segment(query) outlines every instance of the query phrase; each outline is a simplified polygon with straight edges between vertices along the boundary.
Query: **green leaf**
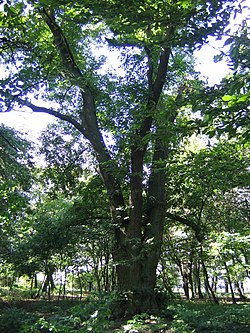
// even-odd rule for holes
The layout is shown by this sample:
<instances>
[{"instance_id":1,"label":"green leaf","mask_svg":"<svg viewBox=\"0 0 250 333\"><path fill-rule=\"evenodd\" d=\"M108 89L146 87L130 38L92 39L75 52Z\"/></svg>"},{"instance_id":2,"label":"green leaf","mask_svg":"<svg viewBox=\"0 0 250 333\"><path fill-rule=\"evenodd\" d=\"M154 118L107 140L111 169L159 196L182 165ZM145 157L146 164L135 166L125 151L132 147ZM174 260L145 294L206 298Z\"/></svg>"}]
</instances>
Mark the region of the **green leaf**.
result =
<instances>
[{"instance_id":1,"label":"green leaf","mask_svg":"<svg viewBox=\"0 0 250 333\"><path fill-rule=\"evenodd\" d=\"M238 102L246 102L250 97L250 95L248 94L246 94L242 96L238 99Z\"/></svg>"},{"instance_id":2,"label":"green leaf","mask_svg":"<svg viewBox=\"0 0 250 333\"><path fill-rule=\"evenodd\" d=\"M223 59L223 55L221 54L217 54L219 55L215 55L214 58L214 62L216 63L222 60Z\"/></svg>"},{"instance_id":3,"label":"green leaf","mask_svg":"<svg viewBox=\"0 0 250 333\"><path fill-rule=\"evenodd\" d=\"M224 95L222 98L223 101L227 102L231 101L234 97L235 96L229 95Z\"/></svg>"},{"instance_id":4,"label":"green leaf","mask_svg":"<svg viewBox=\"0 0 250 333\"><path fill-rule=\"evenodd\" d=\"M234 40L231 36L230 38L229 38L225 41L224 46L231 44Z\"/></svg>"}]
</instances>

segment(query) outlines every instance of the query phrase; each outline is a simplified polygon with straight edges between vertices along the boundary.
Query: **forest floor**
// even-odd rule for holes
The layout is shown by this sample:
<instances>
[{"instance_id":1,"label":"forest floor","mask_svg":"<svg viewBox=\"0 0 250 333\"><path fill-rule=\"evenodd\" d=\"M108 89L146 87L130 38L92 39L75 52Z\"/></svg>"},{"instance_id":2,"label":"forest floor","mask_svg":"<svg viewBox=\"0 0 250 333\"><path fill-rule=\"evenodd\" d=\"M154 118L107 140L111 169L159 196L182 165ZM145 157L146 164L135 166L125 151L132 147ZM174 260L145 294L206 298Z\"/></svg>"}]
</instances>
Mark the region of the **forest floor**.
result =
<instances>
[{"instance_id":1,"label":"forest floor","mask_svg":"<svg viewBox=\"0 0 250 333\"><path fill-rule=\"evenodd\" d=\"M145 314L138 315L128 320L112 320L111 315L110 308L107 304L107 300L81 301L73 299L63 300L55 300L51 301L36 299L25 299L13 300L0 299L0 333L86 333L90 332L97 333L250 333L250 302L244 302L233 305L223 301L219 306L207 301L193 301L175 300L165 306L158 315L152 316Z\"/></svg>"}]
</instances>

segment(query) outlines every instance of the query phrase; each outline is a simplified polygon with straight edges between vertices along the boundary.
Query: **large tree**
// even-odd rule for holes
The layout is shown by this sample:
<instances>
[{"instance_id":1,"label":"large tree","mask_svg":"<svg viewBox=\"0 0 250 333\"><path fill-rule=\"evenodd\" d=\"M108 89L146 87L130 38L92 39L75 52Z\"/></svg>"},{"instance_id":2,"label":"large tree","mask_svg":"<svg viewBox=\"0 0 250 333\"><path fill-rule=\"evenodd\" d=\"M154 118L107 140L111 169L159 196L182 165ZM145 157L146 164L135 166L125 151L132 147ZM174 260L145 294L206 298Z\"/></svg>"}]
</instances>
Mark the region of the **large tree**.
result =
<instances>
[{"instance_id":1,"label":"large tree","mask_svg":"<svg viewBox=\"0 0 250 333\"><path fill-rule=\"evenodd\" d=\"M157 308L154 291L156 280L156 269L160 255L166 207L165 182L166 176L165 162L177 141L181 107L186 93L193 89L188 81L192 70L188 59L194 49L206 43L208 35L220 36L228 22L232 10L238 11L234 1L205 1L201 0L187 1L154 0L128 1L105 0L101 1L37 0L23 1L13 0L11 5L7 0L0 17L1 32L0 43L3 63L6 67L6 75L2 80L1 100L7 112L16 107L23 109L28 108L34 112L45 112L69 123L81 133L90 144L96 163L96 167L106 189L110 204L110 209L115 231L116 243L113 250L113 258L117 266L119 289L128 293L130 312L151 310ZM116 73L104 73L103 57L95 58L94 53L100 53L100 47L109 48L109 55L120 50L122 69Z\"/></svg>"}]
</instances>

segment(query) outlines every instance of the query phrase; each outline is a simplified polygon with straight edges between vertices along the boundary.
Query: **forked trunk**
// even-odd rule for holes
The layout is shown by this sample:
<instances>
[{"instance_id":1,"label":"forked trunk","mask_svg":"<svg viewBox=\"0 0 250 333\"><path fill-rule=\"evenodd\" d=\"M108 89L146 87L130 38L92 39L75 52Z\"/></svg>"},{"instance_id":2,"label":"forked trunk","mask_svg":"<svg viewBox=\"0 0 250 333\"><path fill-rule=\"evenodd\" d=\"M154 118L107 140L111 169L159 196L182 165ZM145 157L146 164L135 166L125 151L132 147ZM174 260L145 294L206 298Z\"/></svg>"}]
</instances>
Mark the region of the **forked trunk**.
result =
<instances>
[{"instance_id":1,"label":"forked trunk","mask_svg":"<svg viewBox=\"0 0 250 333\"><path fill-rule=\"evenodd\" d=\"M156 272L161 252L162 238L164 227L166 198L165 197L165 164L166 151L162 147L158 141L153 159L153 164L150 177L148 182L146 210L142 208L142 171L143 159L138 150L132 157L132 161L131 190L131 207L127 225L122 228L117 228L116 233L116 237L117 245L113 252L113 258L117 264L118 286L121 291L126 294L127 300L125 303L126 315L130 315L143 312L156 312L158 307L157 305L155 292L156 280Z\"/></svg>"}]
</instances>

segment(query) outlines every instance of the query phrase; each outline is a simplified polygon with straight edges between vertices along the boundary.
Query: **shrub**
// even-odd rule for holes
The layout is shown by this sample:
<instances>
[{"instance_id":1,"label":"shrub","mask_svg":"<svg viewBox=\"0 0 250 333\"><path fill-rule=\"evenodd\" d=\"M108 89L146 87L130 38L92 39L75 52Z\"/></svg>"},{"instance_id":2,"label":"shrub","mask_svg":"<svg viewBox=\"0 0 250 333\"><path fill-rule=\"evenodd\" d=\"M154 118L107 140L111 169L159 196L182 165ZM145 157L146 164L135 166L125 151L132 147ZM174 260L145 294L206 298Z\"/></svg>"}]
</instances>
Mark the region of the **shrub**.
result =
<instances>
[{"instance_id":1,"label":"shrub","mask_svg":"<svg viewBox=\"0 0 250 333\"><path fill-rule=\"evenodd\" d=\"M35 320L35 316L29 314L24 311L26 310L15 308L17 307L13 307L11 308L7 308L2 311L0 317L0 332L4 333L8 332L9 333L16 333L20 331L22 326L30 323Z\"/></svg>"}]
</instances>

